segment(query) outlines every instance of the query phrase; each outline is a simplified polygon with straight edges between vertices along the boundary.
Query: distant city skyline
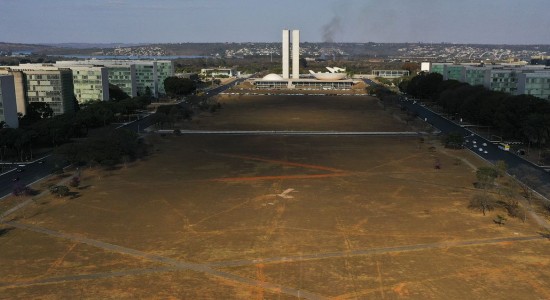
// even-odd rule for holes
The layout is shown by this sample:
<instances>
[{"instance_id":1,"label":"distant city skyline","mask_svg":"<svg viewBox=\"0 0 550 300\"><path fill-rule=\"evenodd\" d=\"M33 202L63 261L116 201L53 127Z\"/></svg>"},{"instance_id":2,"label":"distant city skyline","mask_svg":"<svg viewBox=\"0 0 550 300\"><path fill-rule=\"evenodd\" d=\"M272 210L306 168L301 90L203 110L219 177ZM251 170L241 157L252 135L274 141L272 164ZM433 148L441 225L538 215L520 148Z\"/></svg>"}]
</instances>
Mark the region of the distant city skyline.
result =
<instances>
[{"instance_id":1,"label":"distant city skyline","mask_svg":"<svg viewBox=\"0 0 550 300\"><path fill-rule=\"evenodd\" d=\"M0 0L0 42L29 43L174 43L197 42L280 42L281 29L300 29L303 42L399 42L501 44L550 44L550 18L546 17L550 6L549 0L463 0L459 1L425 0L291 0L264 1L250 0L135 0Z\"/></svg>"}]
</instances>

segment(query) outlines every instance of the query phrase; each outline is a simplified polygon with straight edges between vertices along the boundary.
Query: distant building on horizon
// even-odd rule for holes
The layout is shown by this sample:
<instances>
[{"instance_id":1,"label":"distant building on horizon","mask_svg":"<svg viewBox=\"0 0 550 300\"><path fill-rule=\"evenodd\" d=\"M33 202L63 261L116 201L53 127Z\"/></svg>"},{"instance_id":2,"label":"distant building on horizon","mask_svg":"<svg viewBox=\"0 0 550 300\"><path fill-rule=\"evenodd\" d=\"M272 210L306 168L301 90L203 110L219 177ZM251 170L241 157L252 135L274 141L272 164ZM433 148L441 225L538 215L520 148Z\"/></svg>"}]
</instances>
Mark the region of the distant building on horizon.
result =
<instances>
[{"instance_id":1,"label":"distant building on horizon","mask_svg":"<svg viewBox=\"0 0 550 300\"><path fill-rule=\"evenodd\" d=\"M200 75L204 76L208 78L213 77L235 77L241 74L236 70L232 68L203 68L205 69L201 69Z\"/></svg>"},{"instance_id":2,"label":"distant building on horizon","mask_svg":"<svg viewBox=\"0 0 550 300\"><path fill-rule=\"evenodd\" d=\"M532 57L530 63L533 65L539 65L550 66L550 56L539 56L537 57Z\"/></svg>"},{"instance_id":3,"label":"distant building on horizon","mask_svg":"<svg viewBox=\"0 0 550 300\"><path fill-rule=\"evenodd\" d=\"M408 76L411 74L408 70L372 70L371 74L376 77L389 78L396 78Z\"/></svg>"}]
</instances>

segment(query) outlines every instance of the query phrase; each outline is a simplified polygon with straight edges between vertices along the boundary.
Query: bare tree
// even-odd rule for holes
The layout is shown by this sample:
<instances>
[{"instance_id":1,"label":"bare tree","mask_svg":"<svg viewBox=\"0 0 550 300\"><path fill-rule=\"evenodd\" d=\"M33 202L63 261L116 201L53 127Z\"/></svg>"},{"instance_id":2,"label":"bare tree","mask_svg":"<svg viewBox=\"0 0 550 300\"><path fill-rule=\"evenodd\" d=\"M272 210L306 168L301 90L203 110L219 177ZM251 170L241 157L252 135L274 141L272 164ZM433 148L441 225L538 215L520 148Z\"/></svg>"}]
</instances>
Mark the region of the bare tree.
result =
<instances>
[{"instance_id":1,"label":"bare tree","mask_svg":"<svg viewBox=\"0 0 550 300\"><path fill-rule=\"evenodd\" d=\"M490 195L486 193L482 193L484 194L478 194L474 195L470 201L468 208L481 211L485 216L486 211L491 211L495 209L496 203L495 199Z\"/></svg>"}]
</instances>

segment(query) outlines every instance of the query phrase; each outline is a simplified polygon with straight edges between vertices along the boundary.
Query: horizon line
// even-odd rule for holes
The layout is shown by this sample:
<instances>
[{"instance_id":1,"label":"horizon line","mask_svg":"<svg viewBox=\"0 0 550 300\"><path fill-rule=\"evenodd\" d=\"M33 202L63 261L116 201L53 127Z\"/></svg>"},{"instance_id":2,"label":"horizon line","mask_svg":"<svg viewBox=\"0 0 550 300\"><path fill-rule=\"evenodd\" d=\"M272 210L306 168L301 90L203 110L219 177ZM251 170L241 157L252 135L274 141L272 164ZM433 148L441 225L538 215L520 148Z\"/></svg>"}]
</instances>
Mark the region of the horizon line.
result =
<instances>
[{"instance_id":1,"label":"horizon line","mask_svg":"<svg viewBox=\"0 0 550 300\"><path fill-rule=\"evenodd\" d=\"M233 41L218 41L214 42L198 41L164 42L20 42L0 41L0 44L11 44L34 45L52 45L75 44L94 44L101 45L124 44L144 45L167 44L259 44L263 43L268 44L280 44L280 41L239 41L241 42ZM463 45L502 45L525 46L550 46L550 42L546 44L544 43L498 43L488 42L484 43L480 42L459 42L437 41L411 41L389 42L365 41L361 42L357 41L301 41L301 43L324 44L404 44L440 44Z\"/></svg>"}]
</instances>

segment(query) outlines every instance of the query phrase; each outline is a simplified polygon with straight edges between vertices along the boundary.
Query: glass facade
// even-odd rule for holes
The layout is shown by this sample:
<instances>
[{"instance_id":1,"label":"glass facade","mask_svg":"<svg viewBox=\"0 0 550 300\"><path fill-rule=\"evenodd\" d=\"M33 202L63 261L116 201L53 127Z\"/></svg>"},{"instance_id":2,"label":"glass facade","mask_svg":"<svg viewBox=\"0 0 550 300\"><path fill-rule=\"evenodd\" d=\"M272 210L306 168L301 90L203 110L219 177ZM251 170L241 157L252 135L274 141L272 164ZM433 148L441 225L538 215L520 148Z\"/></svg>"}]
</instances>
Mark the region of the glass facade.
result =
<instances>
[{"instance_id":1,"label":"glass facade","mask_svg":"<svg viewBox=\"0 0 550 300\"><path fill-rule=\"evenodd\" d=\"M155 62L148 64L135 64L136 74L136 83L137 95L145 95L147 91L148 87L150 92L153 96L157 96L157 77L156 79L157 71L157 66Z\"/></svg>"},{"instance_id":2,"label":"glass facade","mask_svg":"<svg viewBox=\"0 0 550 300\"><path fill-rule=\"evenodd\" d=\"M148 89L150 90L152 95L156 97L165 94L164 84L164 80L168 77L174 76L174 69L173 62L169 60L161 60L157 61L149 60L105 60L91 59L82 61L59 61L55 64L69 67L78 66L83 66L106 67L108 70L108 83L116 85L121 88L124 92L133 97L140 95L145 95Z\"/></svg>"},{"instance_id":3,"label":"glass facade","mask_svg":"<svg viewBox=\"0 0 550 300\"><path fill-rule=\"evenodd\" d=\"M390 78L397 78L405 76L409 76L409 71L407 70L373 70L371 74L377 77Z\"/></svg>"},{"instance_id":4,"label":"glass facade","mask_svg":"<svg viewBox=\"0 0 550 300\"><path fill-rule=\"evenodd\" d=\"M503 92L515 95L527 94L546 100L550 100L550 68L542 66L505 64L487 65L459 64L461 65L446 63L432 63L430 71L434 73L438 73L443 75L444 79L453 79L473 85L482 85L489 90Z\"/></svg>"},{"instance_id":5,"label":"glass facade","mask_svg":"<svg viewBox=\"0 0 550 300\"><path fill-rule=\"evenodd\" d=\"M37 102L47 102L53 111L54 115L57 115L74 112L74 89L72 72L68 69L52 70L40 70L22 70L25 73L27 86L26 88L27 100L28 103Z\"/></svg>"},{"instance_id":6,"label":"glass facade","mask_svg":"<svg viewBox=\"0 0 550 300\"><path fill-rule=\"evenodd\" d=\"M489 81L489 89L494 91L507 92L505 93L515 94L517 90L517 81L518 83L517 73L513 70L490 70Z\"/></svg>"},{"instance_id":7,"label":"glass facade","mask_svg":"<svg viewBox=\"0 0 550 300\"><path fill-rule=\"evenodd\" d=\"M444 79L449 80L455 80L462 81L463 79L462 73L464 68L463 66L457 65L447 65L446 64L445 69Z\"/></svg>"},{"instance_id":8,"label":"glass facade","mask_svg":"<svg viewBox=\"0 0 550 300\"><path fill-rule=\"evenodd\" d=\"M106 68L96 67L71 67L73 74L74 93L79 103L83 103L96 100L105 101L109 100L107 77L109 76Z\"/></svg>"},{"instance_id":9,"label":"glass facade","mask_svg":"<svg viewBox=\"0 0 550 300\"><path fill-rule=\"evenodd\" d=\"M157 65L157 71L158 89L158 93L161 95L165 95L166 93L164 86L164 80L169 77L173 77L175 72L174 71L174 66L172 61L156 61Z\"/></svg>"},{"instance_id":10,"label":"glass facade","mask_svg":"<svg viewBox=\"0 0 550 300\"><path fill-rule=\"evenodd\" d=\"M538 73L537 72L533 73L529 73L521 74L519 77L518 87L521 93L534 96L546 100L550 100L550 72L542 72Z\"/></svg>"},{"instance_id":11,"label":"glass facade","mask_svg":"<svg viewBox=\"0 0 550 300\"><path fill-rule=\"evenodd\" d=\"M430 72L434 73L438 73L442 75L444 75L445 64L433 63L432 64L430 70Z\"/></svg>"},{"instance_id":12,"label":"glass facade","mask_svg":"<svg viewBox=\"0 0 550 300\"><path fill-rule=\"evenodd\" d=\"M123 91L131 97L137 96L136 79L136 73L134 65L108 65L108 73L109 83L116 85Z\"/></svg>"},{"instance_id":13,"label":"glass facade","mask_svg":"<svg viewBox=\"0 0 550 300\"><path fill-rule=\"evenodd\" d=\"M350 80L329 81L309 80L291 80L289 88L289 81L283 80L284 81L276 80L255 80L253 83L256 88L261 89L288 89L290 88L308 90L347 90L353 88L354 82Z\"/></svg>"},{"instance_id":14,"label":"glass facade","mask_svg":"<svg viewBox=\"0 0 550 300\"><path fill-rule=\"evenodd\" d=\"M464 82L465 82L473 86L478 85L484 85L485 81L485 74L487 70L488 69L482 68L466 68L465 71L464 78Z\"/></svg>"}]
</instances>

